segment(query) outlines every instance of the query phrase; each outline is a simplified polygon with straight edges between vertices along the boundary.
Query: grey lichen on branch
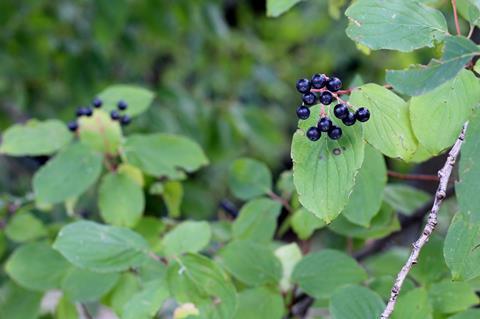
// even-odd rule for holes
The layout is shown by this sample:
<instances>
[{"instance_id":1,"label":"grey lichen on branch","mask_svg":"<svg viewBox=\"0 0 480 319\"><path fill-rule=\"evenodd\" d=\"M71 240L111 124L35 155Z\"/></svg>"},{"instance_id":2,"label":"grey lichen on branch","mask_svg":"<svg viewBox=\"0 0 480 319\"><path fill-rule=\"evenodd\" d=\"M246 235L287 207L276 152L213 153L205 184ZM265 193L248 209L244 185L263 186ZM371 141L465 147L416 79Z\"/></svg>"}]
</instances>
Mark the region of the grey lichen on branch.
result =
<instances>
[{"instance_id":1,"label":"grey lichen on branch","mask_svg":"<svg viewBox=\"0 0 480 319\"><path fill-rule=\"evenodd\" d=\"M420 237L413 243L413 247L410 255L407 261L398 274L392 289L390 297L385 309L381 315L380 319L389 319L394 310L398 296L405 280L413 265L417 263L418 257L422 248L428 241L437 224L438 218L438 212L445 197L450 176L459 154L463 143L466 131L468 127L468 121L463 126L462 130L454 145L450 151L443 167L438 173L439 180L439 185L436 192L434 202L432 208L428 217L428 221Z\"/></svg>"}]
</instances>

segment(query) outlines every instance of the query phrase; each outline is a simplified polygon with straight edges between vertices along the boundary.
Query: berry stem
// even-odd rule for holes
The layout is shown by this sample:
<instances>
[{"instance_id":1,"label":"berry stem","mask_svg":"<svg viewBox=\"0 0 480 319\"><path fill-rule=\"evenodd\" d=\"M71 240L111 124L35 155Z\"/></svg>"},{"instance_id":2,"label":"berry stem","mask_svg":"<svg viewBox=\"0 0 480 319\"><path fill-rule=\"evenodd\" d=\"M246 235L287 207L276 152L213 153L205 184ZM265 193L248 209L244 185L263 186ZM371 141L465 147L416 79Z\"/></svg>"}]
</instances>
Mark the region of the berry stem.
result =
<instances>
[{"instance_id":1,"label":"berry stem","mask_svg":"<svg viewBox=\"0 0 480 319\"><path fill-rule=\"evenodd\" d=\"M286 210L290 213L293 213L293 210L288 201L282 197L278 195L272 191L269 191L267 194L271 199L278 202L284 206Z\"/></svg>"},{"instance_id":2,"label":"berry stem","mask_svg":"<svg viewBox=\"0 0 480 319\"><path fill-rule=\"evenodd\" d=\"M461 32L459 22L458 15L457 11L456 0L451 0L452 7L453 9L455 24L457 35L461 36Z\"/></svg>"},{"instance_id":3,"label":"berry stem","mask_svg":"<svg viewBox=\"0 0 480 319\"><path fill-rule=\"evenodd\" d=\"M322 104L321 107L320 115L321 117L322 118L327 116L325 109L325 105Z\"/></svg>"}]
</instances>

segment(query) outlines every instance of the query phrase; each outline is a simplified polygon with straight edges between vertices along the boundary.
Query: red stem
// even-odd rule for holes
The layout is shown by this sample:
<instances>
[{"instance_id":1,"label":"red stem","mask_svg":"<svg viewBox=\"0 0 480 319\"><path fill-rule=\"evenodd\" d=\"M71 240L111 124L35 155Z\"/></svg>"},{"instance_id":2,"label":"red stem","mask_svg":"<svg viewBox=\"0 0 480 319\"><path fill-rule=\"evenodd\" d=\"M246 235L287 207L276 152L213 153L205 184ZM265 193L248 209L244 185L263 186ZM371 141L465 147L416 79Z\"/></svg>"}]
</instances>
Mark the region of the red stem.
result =
<instances>
[{"instance_id":1,"label":"red stem","mask_svg":"<svg viewBox=\"0 0 480 319\"><path fill-rule=\"evenodd\" d=\"M439 177L436 175L416 174L404 174L392 171L388 171L388 176L398 179L405 180L427 181L431 181L435 182L439 181Z\"/></svg>"},{"instance_id":2,"label":"red stem","mask_svg":"<svg viewBox=\"0 0 480 319\"><path fill-rule=\"evenodd\" d=\"M453 9L455 24L457 35L461 35L461 31L460 29L458 15L457 11L456 0L451 0L451 2Z\"/></svg>"}]
</instances>

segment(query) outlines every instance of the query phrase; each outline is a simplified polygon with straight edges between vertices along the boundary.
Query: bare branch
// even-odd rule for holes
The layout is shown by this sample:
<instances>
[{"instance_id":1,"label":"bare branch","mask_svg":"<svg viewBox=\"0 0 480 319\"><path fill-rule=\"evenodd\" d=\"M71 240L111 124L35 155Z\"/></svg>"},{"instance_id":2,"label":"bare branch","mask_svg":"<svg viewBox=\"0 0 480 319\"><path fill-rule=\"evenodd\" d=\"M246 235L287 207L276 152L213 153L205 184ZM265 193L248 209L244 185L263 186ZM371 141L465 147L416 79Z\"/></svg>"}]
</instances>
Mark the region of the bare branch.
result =
<instances>
[{"instance_id":1,"label":"bare branch","mask_svg":"<svg viewBox=\"0 0 480 319\"><path fill-rule=\"evenodd\" d=\"M398 274L392 289L390 298L387 305L380 318L382 319L386 319L390 318L395 306L400 291L405 280L413 265L417 263L418 257L422 248L428 241L437 224L438 212L442 203L446 196L447 188L450 176L461 148L468 125L466 121L460 134L451 150L443 167L438 173L440 181L435 196L432 208L428 217L428 221L421 235L416 242L413 243L413 248L409 257L406 263Z\"/></svg>"}]
</instances>

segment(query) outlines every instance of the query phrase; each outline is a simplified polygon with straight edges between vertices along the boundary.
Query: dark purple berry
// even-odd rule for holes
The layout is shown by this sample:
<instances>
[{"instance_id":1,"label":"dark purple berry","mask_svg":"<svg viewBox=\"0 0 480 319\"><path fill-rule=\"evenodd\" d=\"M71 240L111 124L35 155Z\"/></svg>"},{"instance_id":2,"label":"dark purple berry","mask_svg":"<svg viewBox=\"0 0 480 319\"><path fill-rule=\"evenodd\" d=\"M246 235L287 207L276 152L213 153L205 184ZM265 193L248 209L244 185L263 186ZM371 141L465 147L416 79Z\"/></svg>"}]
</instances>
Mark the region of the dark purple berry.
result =
<instances>
[{"instance_id":1,"label":"dark purple berry","mask_svg":"<svg viewBox=\"0 0 480 319\"><path fill-rule=\"evenodd\" d=\"M342 121L346 126L350 126L356 123L356 117L354 113L350 112L348 112L347 115Z\"/></svg>"},{"instance_id":2,"label":"dark purple berry","mask_svg":"<svg viewBox=\"0 0 480 319\"><path fill-rule=\"evenodd\" d=\"M117 108L122 111L126 110L128 108L128 104L125 101L121 100L117 103Z\"/></svg>"},{"instance_id":3,"label":"dark purple berry","mask_svg":"<svg viewBox=\"0 0 480 319\"><path fill-rule=\"evenodd\" d=\"M337 104L334 108L334 115L339 119L343 119L347 117L349 112L347 105L343 104Z\"/></svg>"},{"instance_id":4,"label":"dark purple berry","mask_svg":"<svg viewBox=\"0 0 480 319\"><path fill-rule=\"evenodd\" d=\"M321 133L317 127L310 127L307 131L306 135L308 139L312 141L316 141L321 137Z\"/></svg>"},{"instance_id":5,"label":"dark purple berry","mask_svg":"<svg viewBox=\"0 0 480 319\"><path fill-rule=\"evenodd\" d=\"M328 132L330 129L332 125L332 121L327 117L322 117L319 121L317 126L320 131L323 132Z\"/></svg>"},{"instance_id":6,"label":"dark purple berry","mask_svg":"<svg viewBox=\"0 0 480 319\"><path fill-rule=\"evenodd\" d=\"M302 99L304 103L304 104L308 105L312 105L316 103L317 98L315 94L311 92L309 92L304 94Z\"/></svg>"},{"instance_id":7,"label":"dark purple berry","mask_svg":"<svg viewBox=\"0 0 480 319\"><path fill-rule=\"evenodd\" d=\"M131 121L131 117L125 114L126 115L121 116L120 120L120 124L124 126L127 126Z\"/></svg>"},{"instance_id":8,"label":"dark purple berry","mask_svg":"<svg viewBox=\"0 0 480 319\"><path fill-rule=\"evenodd\" d=\"M309 118L310 114L310 109L305 106L302 105L298 107L296 112L299 119L305 120Z\"/></svg>"},{"instance_id":9,"label":"dark purple berry","mask_svg":"<svg viewBox=\"0 0 480 319\"><path fill-rule=\"evenodd\" d=\"M338 139L342 136L342 132L341 128L336 126L332 126L328 133L328 135L331 139L336 140Z\"/></svg>"},{"instance_id":10,"label":"dark purple berry","mask_svg":"<svg viewBox=\"0 0 480 319\"><path fill-rule=\"evenodd\" d=\"M320 103L324 105L330 105L332 103L333 99L333 95L329 92L327 91L325 91L321 93L320 98Z\"/></svg>"},{"instance_id":11,"label":"dark purple berry","mask_svg":"<svg viewBox=\"0 0 480 319\"><path fill-rule=\"evenodd\" d=\"M336 92L339 91L342 86L342 84L341 80L336 77L333 77L329 79L326 85L327 89L332 92Z\"/></svg>"},{"instance_id":12,"label":"dark purple berry","mask_svg":"<svg viewBox=\"0 0 480 319\"><path fill-rule=\"evenodd\" d=\"M121 116L119 112L117 110L113 110L110 112L110 116L112 120L119 120Z\"/></svg>"},{"instance_id":13,"label":"dark purple berry","mask_svg":"<svg viewBox=\"0 0 480 319\"><path fill-rule=\"evenodd\" d=\"M364 122L368 121L370 117L370 113L368 109L363 107L361 107L356 111L355 115L357 120L361 121L359 122Z\"/></svg>"},{"instance_id":14,"label":"dark purple berry","mask_svg":"<svg viewBox=\"0 0 480 319\"><path fill-rule=\"evenodd\" d=\"M67 125L68 129L73 132L77 131L78 127L78 125L77 121L73 120L75 121L70 121Z\"/></svg>"},{"instance_id":15,"label":"dark purple berry","mask_svg":"<svg viewBox=\"0 0 480 319\"><path fill-rule=\"evenodd\" d=\"M95 98L92 102L93 107L98 108L100 108L101 107L103 103L101 99L97 98Z\"/></svg>"},{"instance_id":16,"label":"dark purple berry","mask_svg":"<svg viewBox=\"0 0 480 319\"><path fill-rule=\"evenodd\" d=\"M77 107L76 113L77 117L81 117L86 115L88 113L87 108L83 107L79 107L78 109Z\"/></svg>"},{"instance_id":17,"label":"dark purple berry","mask_svg":"<svg viewBox=\"0 0 480 319\"><path fill-rule=\"evenodd\" d=\"M88 117L91 117L93 115L93 111L92 108L88 107L87 106L84 110L84 115Z\"/></svg>"},{"instance_id":18,"label":"dark purple berry","mask_svg":"<svg viewBox=\"0 0 480 319\"><path fill-rule=\"evenodd\" d=\"M311 82L311 86L315 89L320 89L326 86L327 78L324 74L314 74L312 77Z\"/></svg>"},{"instance_id":19,"label":"dark purple berry","mask_svg":"<svg viewBox=\"0 0 480 319\"><path fill-rule=\"evenodd\" d=\"M311 85L309 80L305 78L306 79L301 79L297 81L296 86L298 92L302 93L306 93L310 91Z\"/></svg>"}]
</instances>

